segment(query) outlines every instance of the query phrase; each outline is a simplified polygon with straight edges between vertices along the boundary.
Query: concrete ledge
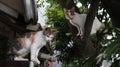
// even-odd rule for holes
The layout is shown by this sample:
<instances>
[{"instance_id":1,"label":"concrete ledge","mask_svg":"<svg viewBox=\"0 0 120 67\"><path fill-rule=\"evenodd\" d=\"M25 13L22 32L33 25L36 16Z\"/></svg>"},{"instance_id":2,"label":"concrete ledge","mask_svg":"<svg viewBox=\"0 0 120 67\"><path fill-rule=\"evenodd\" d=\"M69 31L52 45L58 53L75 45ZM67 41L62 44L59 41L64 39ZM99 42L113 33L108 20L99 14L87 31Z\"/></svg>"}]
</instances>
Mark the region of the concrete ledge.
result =
<instances>
[{"instance_id":1,"label":"concrete ledge","mask_svg":"<svg viewBox=\"0 0 120 67\"><path fill-rule=\"evenodd\" d=\"M27 61L0 61L0 67L29 67L29 62Z\"/></svg>"}]
</instances>

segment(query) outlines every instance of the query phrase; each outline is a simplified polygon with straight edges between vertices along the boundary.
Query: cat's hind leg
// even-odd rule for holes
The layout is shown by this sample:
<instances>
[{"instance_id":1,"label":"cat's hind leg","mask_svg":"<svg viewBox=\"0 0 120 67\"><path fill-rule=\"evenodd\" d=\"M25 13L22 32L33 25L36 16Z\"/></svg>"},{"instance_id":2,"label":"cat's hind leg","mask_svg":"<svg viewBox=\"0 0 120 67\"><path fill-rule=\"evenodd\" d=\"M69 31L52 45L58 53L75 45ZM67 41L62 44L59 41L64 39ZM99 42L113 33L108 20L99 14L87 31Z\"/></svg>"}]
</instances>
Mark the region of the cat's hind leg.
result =
<instances>
[{"instance_id":1,"label":"cat's hind leg","mask_svg":"<svg viewBox=\"0 0 120 67\"><path fill-rule=\"evenodd\" d=\"M29 60L24 58L29 52L30 51L24 48L21 49L17 51L16 49L16 52L17 56L15 56L14 60L22 60L25 61L23 60L27 61Z\"/></svg>"}]
</instances>

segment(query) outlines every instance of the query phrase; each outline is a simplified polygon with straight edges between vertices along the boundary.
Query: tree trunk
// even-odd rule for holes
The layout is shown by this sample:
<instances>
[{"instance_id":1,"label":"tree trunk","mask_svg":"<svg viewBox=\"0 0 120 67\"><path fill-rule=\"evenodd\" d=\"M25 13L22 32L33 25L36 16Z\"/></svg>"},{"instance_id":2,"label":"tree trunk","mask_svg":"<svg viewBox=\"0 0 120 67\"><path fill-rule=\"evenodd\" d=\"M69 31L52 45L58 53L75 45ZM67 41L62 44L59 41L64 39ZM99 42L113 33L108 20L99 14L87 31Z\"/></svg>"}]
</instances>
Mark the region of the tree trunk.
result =
<instances>
[{"instance_id":1,"label":"tree trunk","mask_svg":"<svg viewBox=\"0 0 120 67\"><path fill-rule=\"evenodd\" d=\"M89 38L92 27L93 23L96 13L97 9L98 9L98 5L100 0L92 0L91 3L88 13L86 19L84 27L85 29L83 40L84 44L86 44L86 42L88 39Z\"/></svg>"}]
</instances>

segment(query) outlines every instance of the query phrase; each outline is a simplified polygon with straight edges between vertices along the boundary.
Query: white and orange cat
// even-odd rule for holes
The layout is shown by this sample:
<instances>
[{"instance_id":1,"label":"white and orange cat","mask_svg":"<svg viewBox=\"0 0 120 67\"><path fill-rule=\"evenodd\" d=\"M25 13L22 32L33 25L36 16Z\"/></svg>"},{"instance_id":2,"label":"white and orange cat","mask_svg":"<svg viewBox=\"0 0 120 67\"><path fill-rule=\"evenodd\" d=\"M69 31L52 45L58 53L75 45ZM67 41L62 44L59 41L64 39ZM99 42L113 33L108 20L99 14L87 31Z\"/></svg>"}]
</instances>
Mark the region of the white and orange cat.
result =
<instances>
[{"instance_id":1,"label":"white and orange cat","mask_svg":"<svg viewBox=\"0 0 120 67\"><path fill-rule=\"evenodd\" d=\"M72 25L76 27L78 31L77 36L79 36L83 37L84 31L84 26L87 14L80 14L76 12L75 11L75 7L73 7L69 10L65 8L63 8L65 16L65 18L69 20ZM105 27L105 25L98 20L96 16L93 22L93 25L91 31L90 35L91 33L91 35L97 32L97 30L101 29Z\"/></svg>"},{"instance_id":2,"label":"white and orange cat","mask_svg":"<svg viewBox=\"0 0 120 67\"><path fill-rule=\"evenodd\" d=\"M23 58L23 60L25 56L29 53L30 53L30 60L33 62L31 63L36 62L34 63L40 64L40 62L37 57L38 57L39 50L44 46L46 45L46 43L51 41L56 33L56 31L51 29L48 27L46 28L41 31L34 32L30 32L30 34L28 35L23 36L25 37L21 37L17 38L17 42L18 40L20 47L21 45L21 49L19 49L19 50L14 47L13 51L16 55L17 56L13 59L15 60L19 60ZM34 65L30 66L30 67L34 67L32 66Z\"/></svg>"}]
</instances>

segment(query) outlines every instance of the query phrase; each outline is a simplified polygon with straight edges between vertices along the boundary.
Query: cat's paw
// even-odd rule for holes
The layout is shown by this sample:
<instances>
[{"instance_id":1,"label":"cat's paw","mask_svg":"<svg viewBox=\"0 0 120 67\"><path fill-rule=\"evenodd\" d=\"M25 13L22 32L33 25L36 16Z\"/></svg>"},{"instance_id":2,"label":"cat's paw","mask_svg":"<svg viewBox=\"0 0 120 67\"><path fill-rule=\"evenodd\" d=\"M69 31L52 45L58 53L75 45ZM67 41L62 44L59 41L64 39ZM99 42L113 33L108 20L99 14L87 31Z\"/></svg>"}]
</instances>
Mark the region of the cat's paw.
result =
<instances>
[{"instance_id":1,"label":"cat's paw","mask_svg":"<svg viewBox=\"0 0 120 67\"><path fill-rule=\"evenodd\" d=\"M15 57L14 60L19 61L27 61L29 60L20 56L19 57Z\"/></svg>"},{"instance_id":2,"label":"cat's paw","mask_svg":"<svg viewBox=\"0 0 120 67\"><path fill-rule=\"evenodd\" d=\"M51 56L50 60L53 61L57 60L57 58L53 56Z\"/></svg>"},{"instance_id":3,"label":"cat's paw","mask_svg":"<svg viewBox=\"0 0 120 67\"><path fill-rule=\"evenodd\" d=\"M82 41L83 38L83 34L77 33L77 37L81 36L80 37Z\"/></svg>"},{"instance_id":4,"label":"cat's paw","mask_svg":"<svg viewBox=\"0 0 120 67\"><path fill-rule=\"evenodd\" d=\"M78 34L75 36L79 37L78 36L82 37L84 35L80 33L76 33Z\"/></svg>"},{"instance_id":5,"label":"cat's paw","mask_svg":"<svg viewBox=\"0 0 120 67\"><path fill-rule=\"evenodd\" d=\"M38 58L32 58L31 61L36 62L34 63L40 64L40 60L39 62Z\"/></svg>"},{"instance_id":6,"label":"cat's paw","mask_svg":"<svg viewBox=\"0 0 120 67\"><path fill-rule=\"evenodd\" d=\"M83 40L83 35L79 36L81 37L81 40Z\"/></svg>"},{"instance_id":7,"label":"cat's paw","mask_svg":"<svg viewBox=\"0 0 120 67\"><path fill-rule=\"evenodd\" d=\"M77 33L76 37L77 35L77 37L80 36L80 33Z\"/></svg>"}]
</instances>

